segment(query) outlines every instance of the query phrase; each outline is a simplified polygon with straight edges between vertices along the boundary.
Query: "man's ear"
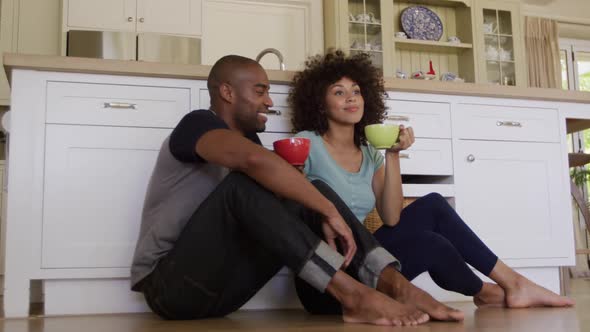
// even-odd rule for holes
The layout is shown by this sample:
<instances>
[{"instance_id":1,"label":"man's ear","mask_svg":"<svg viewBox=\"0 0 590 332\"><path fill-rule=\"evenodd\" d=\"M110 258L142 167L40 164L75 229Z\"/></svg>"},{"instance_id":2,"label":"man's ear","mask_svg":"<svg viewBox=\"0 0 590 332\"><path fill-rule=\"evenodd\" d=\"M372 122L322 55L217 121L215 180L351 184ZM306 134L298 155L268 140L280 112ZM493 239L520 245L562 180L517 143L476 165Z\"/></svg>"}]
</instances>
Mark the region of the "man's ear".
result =
<instances>
[{"instance_id":1,"label":"man's ear","mask_svg":"<svg viewBox=\"0 0 590 332\"><path fill-rule=\"evenodd\" d=\"M227 83L221 83L219 87L219 91L221 99L228 103L233 103L234 96L234 92L232 86Z\"/></svg>"}]
</instances>

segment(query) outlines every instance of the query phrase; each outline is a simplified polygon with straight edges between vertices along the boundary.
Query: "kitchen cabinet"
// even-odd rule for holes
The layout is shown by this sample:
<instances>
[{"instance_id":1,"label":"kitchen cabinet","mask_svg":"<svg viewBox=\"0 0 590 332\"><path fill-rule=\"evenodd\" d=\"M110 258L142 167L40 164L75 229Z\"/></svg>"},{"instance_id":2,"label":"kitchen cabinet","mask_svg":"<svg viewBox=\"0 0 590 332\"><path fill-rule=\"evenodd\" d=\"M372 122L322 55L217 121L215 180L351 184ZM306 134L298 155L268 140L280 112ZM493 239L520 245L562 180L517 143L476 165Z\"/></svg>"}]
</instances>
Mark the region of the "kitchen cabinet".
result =
<instances>
[{"instance_id":1,"label":"kitchen cabinet","mask_svg":"<svg viewBox=\"0 0 590 332\"><path fill-rule=\"evenodd\" d=\"M527 86L523 35L521 31L521 22L520 3L513 1L491 0L477 0L475 10L475 30L478 52L480 54L478 63L481 82L503 85Z\"/></svg>"},{"instance_id":2,"label":"kitchen cabinet","mask_svg":"<svg viewBox=\"0 0 590 332\"><path fill-rule=\"evenodd\" d=\"M472 1L438 0L402 0L398 1L376 0L324 0L325 30L325 49L333 47L344 49L352 54L362 52L368 53L375 64L383 70L384 76L394 77L397 71L401 71L409 75L416 71L428 72L430 60L438 76L449 71L457 74L468 82L476 82L476 72L473 45L472 22ZM402 31L400 19L401 14L406 8L417 5L424 6L436 13L441 20L443 29L441 40L420 40L396 37L397 33ZM446 40L452 36L459 37L460 43L451 43Z\"/></svg>"},{"instance_id":3,"label":"kitchen cabinet","mask_svg":"<svg viewBox=\"0 0 590 332\"><path fill-rule=\"evenodd\" d=\"M456 201L457 211L493 251L512 266L533 266L543 259L558 259L569 256L569 244L573 243L570 230L559 225L564 221L554 216L567 214L569 200L568 179L563 177L564 163L561 142L558 109L541 104L530 103L526 105L506 103L500 104L493 103L485 104L464 102L455 106L453 116L455 143L453 149L454 153Z\"/></svg>"},{"instance_id":4,"label":"kitchen cabinet","mask_svg":"<svg viewBox=\"0 0 590 332\"><path fill-rule=\"evenodd\" d=\"M563 179L559 176L561 168L560 143L538 143L461 140L455 146L455 170L456 210L474 231L499 257L513 266L535 266L539 259L568 257L569 230L559 226L564 222L554 216L561 215L569 197Z\"/></svg>"},{"instance_id":5,"label":"kitchen cabinet","mask_svg":"<svg viewBox=\"0 0 590 332\"><path fill-rule=\"evenodd\" d=\"M374 64L383 70L384 76L394 76L395 72L393 65L393 2L389 0L324 0L325 42L325 49L338 48L346 51L351 54L365 52L369 54Z\"/></svg>"},{"instance_id":6,"label":"kitchen cabinet","mask_svg":"<svg viewBox=\"0 0 590 332\"><path fill-rule=\"evenodd\" d=\"M143 201L137 197L143 197L162 143L171 130L191 108L191 88L179 86L144 86L135 84L87 83L57 81L47 83L47 98L45 172L41 268L53 269L64 268L112 268L129 266L139 229Z\"/></svg>"},{"instance_id":7,"label":"kitchen cabinet","mask_svg":"<svg viewBox=\"0 0 590 332\"><path fill-rule=\"evenodd\" d=\"M323 27L321 2L316 0L270 1L207 0L203 0L203 26L202 49L202 64L211 65L221 57L230 54L242 55L254 59L265 48L275 48L282 53L287 70L296 70L303 69L304 60L309 56L321 53L323 49ZM280 69L277 57L272 54L268 54L259 61L265 69Z\"/></svg>"},{"instance_id":8,"label":"kitchen cabinet","mask_svg":"<svg viewBox=\"0 0 590 332\"><path fill-rule=\"evenodd\" d=\"M75 59L76 67L89 66L81 73L52 72L42 65L12 69L14 105L12 111L8 187L4 312L7 318L28 315L30 280L42 280L46 315L54 315L149 311L140 294L130 292L128 280L134 241L140 224L140 215L148 179L161 142L183 115L191 110L208 106L206 83L203 79L182 79L111 75L114 70L97 69L93 60ZM388 92L387 104L393 106L388 121L410 123L416 127L416 155L404 162L403 171L416 182L404 182L404 192L412 198L435 190L453 200L459 214L505 261L527 277L554 291L559 291L558 267L574 263L574 252L568 177L565 121L559 120L559 112L575 107L575 103L565 103L424 93ZM293 291L292 274L284 270L244 308L259 309L293 308L299 306ZM268 132L260 135L264 145L270 148L272 141L291 135L287 102L288 82L274 78L271 91L277 113L269 115ZM423 288L432 293L439 289L430 282ZM154 64L153 76L165 65ZM142 68L141 64L122 64ZM452 297L438 297L444 300L457 299Z\"/></svg>"},{"instance_id":9,"label":"kitchen cabinet","mask_svg":"<svg viewBox=\"0 0 590 332\"><path fill-rule=\"evenodd\" d=\"M42 250L41 268L55 269L62 268L105 268L128 267L131 261L137 238L143 203L138 197L143 197L162 143L172 129L110 127L49 124L46 129L46 147Z\"/></svg>"},{"instance_id":10,"label":"kitchen cabinet","mask_svg":"<svg viewBox=\"0 0 590 332\"><path fill-rule=\"evenodd\" d=\"M109 312L105 302L113 301L119 310L146 311L146 306L142 299L128 290L128 282L121 281L129 276L129 268L139 229L140 219L146 188L163 140L184 114L199 106L199 90L206 85L204 81L157 78L138 78L118 76L87 76L69 73L53 73L27 86L25 99L19 92L13 94L16 108L12 109L11 127L26 123L27 130L11 130L9 163L20 165L25 152L40 139L45 142L42 154L31 160L31 168L17 166L9 175L13 184L9 186L9 206L16 207L23 194L29 197L25 214L32 213L24 219L8 207L7 220L30 220L26 237L34 238L37 244L21 253L20 259L10 254L18 244L18 230L6 236L7 254L6 258L5 297L11 304L5 309L6 316L26 314L28 303L19 299L21 294L29 289L26 275L35 274L43 280L45 295L45 313L62 314L66 312ZM93 293L93 302L82 301L72 306L61 300L64 294L87 294ZM27 183L43 180L41 184L28 187ZM63 282L72 277L78 279L77 283ZM20 78L13 77L13 84L18 87ZM28 103L35 98L43 104ZM22 265L23 260L38 263ZM39 77L35 71L28 71L30 75ZM43 197L43 205L39 204L38 197Z\"/></svg>"},{"instance_id":11,"label":"kitchen cabinet","mask_svg":"<svg viewBox=\"0 0 590 332\"><path fill-rule=\"evenodd\" d=\"M64 31L71 30L96 30L138 32L151 32L176 35L201 36L201 12L202 0L171 0L167 1L149 0L105 0L100 2L91 0L64 0L63 4L64 16Z\"/></svg>"},{"instance_id":12,"label":"kitchen cabinet","mask_svg":"<svg viewBox=\"0 0 590 332\"><path fill-rule=\"evenodd\" d=\"M365 52L369 54L376 65L383 69L384 76L394 77L399 70L407 75L417 71L428 72L430 60L438 76L448 72L455 73L467 82L488 83L506 85L526 86L526 74L524 48L524 42L521 25L520 2L513 0L398 0L394 1L378 0L324 0L325 32L325 49L333 47L344 49L351 53ZM397 34L403 32L400 16L406 8L417 5L426 7L435 13L440 19L443 26L441 40L421 40L402 37ZM449 37L458 37L461 42L449 42Z\"/></svg>"}]
</instances>

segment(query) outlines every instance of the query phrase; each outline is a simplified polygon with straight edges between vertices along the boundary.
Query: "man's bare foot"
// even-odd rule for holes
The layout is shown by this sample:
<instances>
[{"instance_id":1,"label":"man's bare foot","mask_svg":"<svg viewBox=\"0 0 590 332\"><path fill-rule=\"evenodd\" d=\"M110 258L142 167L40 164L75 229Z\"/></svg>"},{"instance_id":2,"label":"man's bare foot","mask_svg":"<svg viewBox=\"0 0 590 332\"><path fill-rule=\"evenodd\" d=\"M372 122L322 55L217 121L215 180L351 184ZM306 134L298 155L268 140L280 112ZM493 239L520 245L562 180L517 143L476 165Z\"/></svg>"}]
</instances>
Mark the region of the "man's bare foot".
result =
<instances>
[{"instance_id":1,"label":"man's bare foot","mask_svg":"<svg viewBox=\"0 0 590 332\"><path fill-rule=\"evenodd\" d=\"M475 305L479 307L486 306L505 306L505 293L503 289L497 284L484 282L481 290L473 298Z\"/></svg>"},{"instance_id":2,"label":"man's bare foot","mask_svg":"<svg viewBox=\"0 0 590 332\"><path fill-rule=\"evenodd\" d=\"M343 311L343 321L351 323L364 323L378 325L401 326L410 326L424 323L429 320L429 316L413 306L400 303L388 297L383 294L360 283L342 271L337 271L328 285L327 290L332 295L341 303Z\"/></svg>"},{"instance_id":3,"label":"man's bare foot","mask_svg":"<svg viewBox=\"0 0 590 332\"><path fill-rule=\"evenodd\" d=\"M429 319L428 315L412 306L403 304L396 301L377 291L368 288L366 291L360 293L357 299L352 306L347 307L343 306L343 318L345 322L352 323L366 323L378 325L411 326L426 323Z\"/></svg>"},{"instance_id":4,"label":"man's bare foot","mask_svg":"<svg viewBox=\"0 0 590 332\"><path fill-rule=\"evenodd\" d=\"M380 291L390 296L401 303L415 306L419 309L426 313L433 319L444 321L462 321L464 318L464 313L460 311L440 303L427 293L412 284L396 270L390 267L386 267L383 271L380 277L377 288Z\"/></svg>"},{"instance_id":5,"label":"man's bare foot","mask_svg":"<svg viewBox=\"0 0 590 332\"><path fill-rule=\"evenodd\" d=\"M523 276L519 275L516 279L513 287L505 289L506 295L506 303L507 307L512 308L541 307L539 306L562 307L572 306L576 303L572 299L556 294L545 288L539 285L534 283Z\"/></svg>"}]
</instances>

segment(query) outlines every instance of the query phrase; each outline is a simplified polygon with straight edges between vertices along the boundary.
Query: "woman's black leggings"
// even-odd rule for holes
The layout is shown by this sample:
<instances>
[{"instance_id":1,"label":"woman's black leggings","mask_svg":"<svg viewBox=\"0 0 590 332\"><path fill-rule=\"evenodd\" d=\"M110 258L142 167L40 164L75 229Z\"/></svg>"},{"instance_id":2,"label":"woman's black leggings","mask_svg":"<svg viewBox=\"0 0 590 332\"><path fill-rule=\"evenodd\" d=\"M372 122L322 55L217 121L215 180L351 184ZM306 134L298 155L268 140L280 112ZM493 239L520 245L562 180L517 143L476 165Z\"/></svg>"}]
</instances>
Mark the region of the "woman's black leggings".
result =
<instances>
[{"instance_id":1,"label":"woman's black leggings","mask_svg":"<svg viewBox=\"0 0 590 332\"><path fill-rule=\"evenodd\" d=\"M380 242L382 246L395 256L402 264L401 273L410 281L422 273L428 271L434 282L442 288L469 296L477 294L483 286L482 280L471 270L467 263L485 275L489 275L496 263L498 258L478 237L465 223L443 197L439 194L431 193L417 200L402 210L399 223L393 227L384 225L374 233L375 238Z\"/></svg>"}]
</instances>

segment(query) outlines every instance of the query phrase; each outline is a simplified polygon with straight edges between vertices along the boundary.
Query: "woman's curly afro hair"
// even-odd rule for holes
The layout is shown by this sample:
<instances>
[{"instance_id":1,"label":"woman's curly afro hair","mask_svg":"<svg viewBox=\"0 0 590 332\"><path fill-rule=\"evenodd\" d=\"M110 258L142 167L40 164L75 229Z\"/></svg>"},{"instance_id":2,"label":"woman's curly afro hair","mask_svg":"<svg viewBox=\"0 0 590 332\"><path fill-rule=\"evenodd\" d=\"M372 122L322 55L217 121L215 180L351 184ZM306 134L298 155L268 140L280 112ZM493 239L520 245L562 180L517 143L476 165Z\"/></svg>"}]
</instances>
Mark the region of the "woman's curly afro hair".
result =
<instances>
[{"instance_id":1,"label":"woman's curly afro hair","mask_svg":"<svg viewBox=\"0 0 590 332\"><path fill-rule=\"evenodd\" d=\"M346 56L340 49L323 55L312 56L306 60L305 69L294 76L288 98L288 102L293 112L292 121L295 132L306 130L315 132L322 136L328 129L328 125L325 100L328 87L344 77L351 79L359 85L364 102L364 113L362 118L354 127L354 141L356 145L366 144L366 138L364 132L364 127L370 124L381 123L385 119L386 109L384 102L385 92L381 71L373 65L368 54L362 53Z\"/></svg>"}]
</instances>

